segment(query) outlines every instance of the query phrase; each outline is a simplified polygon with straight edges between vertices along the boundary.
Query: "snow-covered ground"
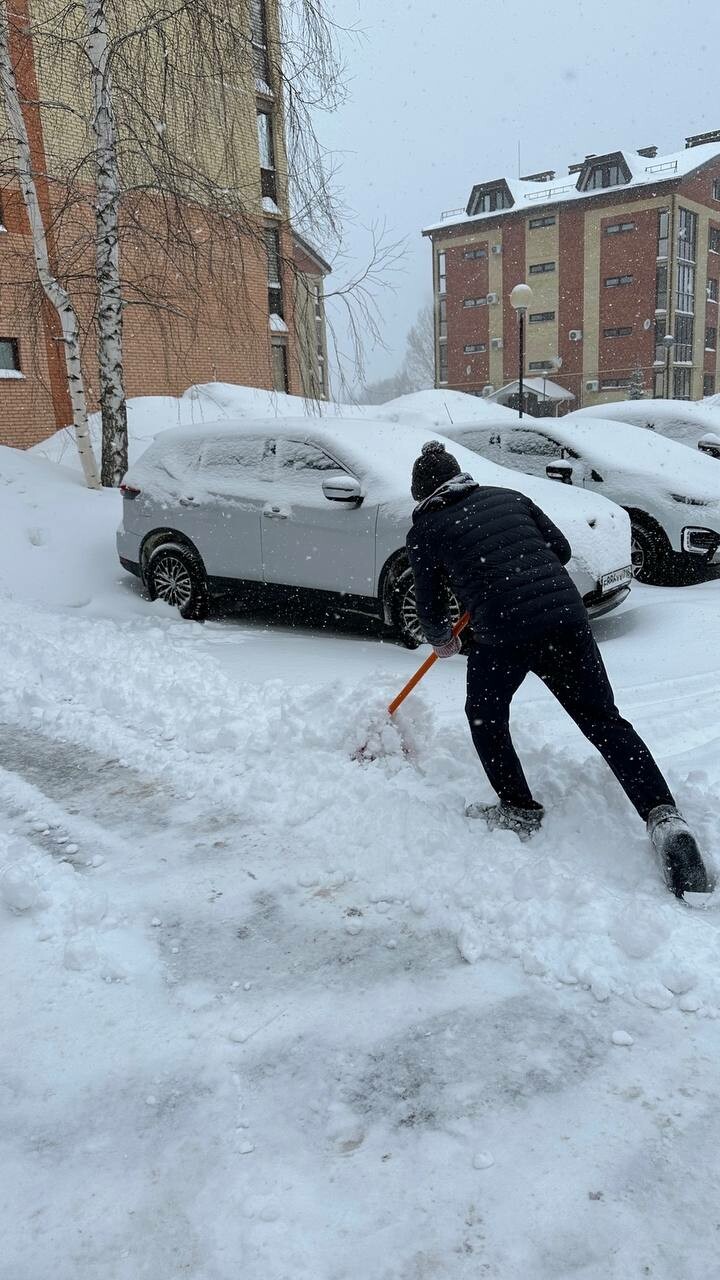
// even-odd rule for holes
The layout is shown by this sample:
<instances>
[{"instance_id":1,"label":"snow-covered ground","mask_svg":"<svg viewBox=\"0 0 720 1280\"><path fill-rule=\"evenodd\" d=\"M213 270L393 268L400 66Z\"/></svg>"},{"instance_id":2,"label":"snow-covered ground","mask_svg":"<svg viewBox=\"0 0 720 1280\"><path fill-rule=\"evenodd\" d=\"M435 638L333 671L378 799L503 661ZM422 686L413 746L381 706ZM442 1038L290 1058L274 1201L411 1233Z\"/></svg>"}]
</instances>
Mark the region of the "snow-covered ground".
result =
<instances>
[{"instance_id":1,"label":"snow-covered ground","mask_svg":"<svg viewBox=\"0 0 720 1280\"><path fill-rule=\"evenodd\" d=\"M463 659L440 664L390 727L379 713L422 657L344 625L322 632L277 619L237 617L190 625L145 600L114 560L119 495L84 491L74 469L0 449L0 649L0 866L4 1124L2 1277L18 1280L467 1280L707 1280L717 1268L720 1008L720 912L688 910L667 895L637 818L603 765L538 682L529 679L517 701L515 732L530 778L550 811L544 831L528 845L465 820L463 800L489 796L463 723ZM678 590L641 588L595 628L622 705L654 749L706 848L720 854L719 781L720 580ZM351 757L368 740L376 759L361 765Z\"/></svg>"}]
</instances>

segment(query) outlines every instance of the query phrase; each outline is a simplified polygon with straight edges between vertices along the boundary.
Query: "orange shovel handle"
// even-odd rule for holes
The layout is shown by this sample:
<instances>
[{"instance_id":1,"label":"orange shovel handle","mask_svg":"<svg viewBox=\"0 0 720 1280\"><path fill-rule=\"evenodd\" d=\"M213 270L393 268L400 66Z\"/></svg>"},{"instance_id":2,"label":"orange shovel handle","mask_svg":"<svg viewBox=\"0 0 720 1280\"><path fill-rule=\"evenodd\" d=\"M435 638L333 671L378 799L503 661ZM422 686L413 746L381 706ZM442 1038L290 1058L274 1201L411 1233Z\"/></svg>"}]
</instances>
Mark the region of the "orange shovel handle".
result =
<instances>
[{"instance_id":1,"label":"orange shovel handle","mask_svg":"<svg viewBox=\"0 0 720 1280\"><path fill-rule=\"evenodd\" d=\"M434 651L423 663L388 707L388 711L391 717L426 674L439 659ZM452 632L453 636L458 637L470 621L469 613L464 613L453 627Z\"/></svg>"}]
</instances>

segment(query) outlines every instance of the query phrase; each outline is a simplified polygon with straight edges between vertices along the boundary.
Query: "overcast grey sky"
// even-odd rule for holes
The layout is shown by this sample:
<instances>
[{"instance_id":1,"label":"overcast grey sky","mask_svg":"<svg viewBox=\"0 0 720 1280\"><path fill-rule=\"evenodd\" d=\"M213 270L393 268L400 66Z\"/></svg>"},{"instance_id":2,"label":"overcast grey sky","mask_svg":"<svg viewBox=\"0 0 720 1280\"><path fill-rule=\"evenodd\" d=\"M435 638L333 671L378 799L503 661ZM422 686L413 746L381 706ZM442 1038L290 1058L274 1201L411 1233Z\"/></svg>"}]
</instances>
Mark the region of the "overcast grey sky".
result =
<instances>
[{"instance_id":1,"label":"overcast grey sky","mask_svg":"<svg viewBox=\"0 0 720 1280\"><path fill-rule=\"evenodd\" d=\"M560 173L587 153L657 144L663 153L682 149L686 135L720 128L720 4L715 0L555 0L545 4L500 0L491 5L465 0L330 0L330 12L338 25L357 28L358 35L340 37L350 75L348 103L334 116L318 120L321 138L341 159L340 185L360 224L386 219L392 237L408 237L408 255L398 278L398 293L381 297L388 351L369 353L369 376L385 376L399 363L406 333L420 304L431 294L430 249L419 230L443 211L465 205L473 182L518 172L518 141L523 174L551 167ZM358 227L348 228L347 248L359 261L367 251L367 235Z\"/></svg>"}]
</instances>

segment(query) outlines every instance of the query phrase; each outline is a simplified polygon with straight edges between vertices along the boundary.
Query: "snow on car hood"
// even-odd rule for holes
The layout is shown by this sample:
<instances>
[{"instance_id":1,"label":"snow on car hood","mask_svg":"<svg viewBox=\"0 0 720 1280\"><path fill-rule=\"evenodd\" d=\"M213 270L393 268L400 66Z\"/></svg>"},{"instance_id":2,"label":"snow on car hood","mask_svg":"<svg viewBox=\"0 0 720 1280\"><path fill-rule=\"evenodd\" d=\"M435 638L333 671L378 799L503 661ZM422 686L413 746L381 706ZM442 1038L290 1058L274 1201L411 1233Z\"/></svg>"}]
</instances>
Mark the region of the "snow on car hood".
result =
<instances>
[{"instance_id":1,"label":"snow on car hood","mask_svg":"<svg viewBox=\"0 0 720 1280\"><path fill-rule=\"evenodd\" d=\"M569 416L542 427L547 434L578 453L583 461L597 468L606 480L612 475L615 488L637 491L639 484L669 495L676 494L712 503L720 503L720 471L717 461L672 440L636 426L613 420L597 418L575 419Z\"/></svg>"}]
</instances>

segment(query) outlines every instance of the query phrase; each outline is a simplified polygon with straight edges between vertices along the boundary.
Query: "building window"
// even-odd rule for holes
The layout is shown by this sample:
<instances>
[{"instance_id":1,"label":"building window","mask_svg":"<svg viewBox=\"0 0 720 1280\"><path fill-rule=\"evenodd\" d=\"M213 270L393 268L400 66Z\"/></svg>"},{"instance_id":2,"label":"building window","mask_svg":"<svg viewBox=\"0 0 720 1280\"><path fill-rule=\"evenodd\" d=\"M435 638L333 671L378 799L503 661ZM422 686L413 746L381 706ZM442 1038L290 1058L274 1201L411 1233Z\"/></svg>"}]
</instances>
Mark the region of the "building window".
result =
<instances>
[{"instance_id":1,"label":"building window","mask_svg":"<svg viewBox=\"0 0 720 1280\"><path fill-rule=\"evenodd\" d=\"M691 369L687 368L674 369L673 386L673 397L676 399L684 399L689 400L691 397Z\"/></svg>"},{"instance_id":2,"label":"building window","mask_svg":"<svg viewBox=\"0 0 720 1280\"><path fill-rule=\"evenodd\" d=\"M667 357L667 349L663 340L666 335L667 323L667 319L665 315L655 321L655 364L665 364Z\"/></svg>"},{"instance_id":3,"label":"building window","mask_svg":"<svg viewBox=\"0 0 720 1280\"><path fill-rule=\"evenodd\" d=\"M481 297L479 298L467 298L463 300L463 308L467 309L487 305L487 297Z\"/></svg>"},{"instance_id":4,"label":"building window","mask_svg":"<svg viewBox=\"0 0 720 1280\"><path fill-rule=\"evenodd\" d=\"M446 294L446 252L439 252L437 260L438 272L438 290L439 294Z\"/></svg>"},{"instance_id":5,"label":"building window","mask_svg":"<svg viewBox=\"0 0 720 1280\"><path fill-rule=\"evenodd\" d=\"M261 177L261 192L262 196L276 202L277 198L277 190L275 168L275 155L272 114L264 108L259 108L257 112L257 122Z\"/></svg>"},{"instance_id":6,"label":"building window","mask_svg":"<svg viewBox=\"0 0 720 1280\"><path fill-rule=\"evenodd\" d=\"M531 361L528 366L530 371L546 372L550 370L554 369L554 363L549 360L542 360L540 361Z\"/></svg>"},{"instance_id":7,"label":"building window","mask_svg":"<svg viewBox=\"0 0 720 1280\"><path fill-rule=\"evenodd\" d=\"M285 345L280 343L271 343L273 387L275 391L288 394L289 388L287 350Z\"/></svg>"},{"instance_id":8,"label":"building window","mask_svg":"<svg viewBox=\"0 0 720 1280\"><path fill-rule=\"evenodd\" d=\"M695 268L693 264L679 262L677 272L677 285L676 306L679 311L694 314L695 306Z\"/></svg>"},{"instance_id":9,"label":"building window","mask_svg":"<svg viewBox=\"0 0 720 1280\"><path fill-rule=\"evenodd\" d=\"M624 222L607 225L605 229L605 234L612 235L631 232L636 230L636 224L633 222Z\"/></svg>"},{"instance_id":10,"label":"building window","mask_svg":"<svg viewBox=\"0 0 720 1280\"><path fill-rule=\"evenodd\" d=\"M555 215L548 215L546 216L531 218L529 221L529 229L537 229L551 227L556 224L556 219Z\"/></svg>"},{"instance_id":11,"label":"building window","mask_svg":"<svg viewBox=\"0 0 720 1280\"><path fill-rule=\"evenodd\" d=\"M469 355L474 354L483 353L487 350L486 343L477 343L475 344L466 344L463 349L464 354Z\"/></svg>"},{"instance_id":12,"label":"building window","mask_svg":"<svg viewBox=\"0 0 720 1280\"><path fill-rule=\"evenodd\" d=\"M268 304L269 314L283 318L283 296L281 270L281 262L280 239L279 231L274 227L265 229L268 269Z\"/></svg>"},{"instance_id":13,"label":"building window","mask_svg":"<svg viewBox=\"0 0 720 1280\"><path fill-rule=\"evenodd\" d=\"M21 368L19 354L19 345L17 339L12 338L0 337L0 375L3 373L21 373Z\"/></svg>"},{"instance_id":14,"label":"building window","mask_svg":"<svg viewBox=\"0 0 720 1280\"><path fill-rule=\"evenodd\" d=\"M447 344L444 342L439 344L439 383L446 383L448 379L448 367Z\"/></svg>"},{"instance_id":15,"label":"building window","mask_svg":"<svg viewBox=\"0 0 720 1280\"><path fill-rule=\"evenodd\" d=\"M440 338L445 338L447 335L447 302L445 297L441 297L439 303L439 328L438 332Z\"/></svg>"},{"instance_id":16,"label":"building window","mask_svg":"<svg viewBox=\"0 0 720 1280\"><path fill-rule=\"evenodd\" d=\"M546 311L548 312L531 313L528 320L532 323L540 323L554 321L556 316L555 311Z\"/></svg>"},{"instance_id":17,"label":"building window","mask_svg":"<svg viewBox=\"0 0 720 1280\"><path fill-rule=\"evenodd\" d=\"M713 326L707 326L705 333L705 349L713 351L717 350L717 327Z\"/></svg>"},{"instance_id":18,"label":"building window","mask_svg":"<svg viewBox=\"0 0 720 1280\"><path fill-rule=\"evenodd\" d=\"M506 190L502 187L493 189L479 194L475 202L474 213L477 214L493 212L507 208L511 206L512 202Z\"/></svg>"},{"instance_id":19,"label":"building window","mask_svg":"<svg viewBox=\"0 0 720 1280\"><path fill-rule=\"evenodd\" d=\"M595 166L590 172L589 178L585 186L585 190L590 190L611 187L623 184L626 179L619 163L613 162L602 165Z\"/></svg>"},{"instance_id":20,"label":"building window","mask_svg":"<svg viewBox=\"0 0 720 1280\"><path fill-rule=\"evenodd\" d=\"M620 276L610 277L605 279L604 283L606 287L616 287L628 285L633 282L633 275L624 275Z\"/></svg>"},{"instance_id":21,"label":"building window","mask_svg":"<svg viewBox=\"0 0 720 1280\"><path fill-rule=\"evenodd\" d=\"M712 227L709 230L709 252L720 253L720 229Z\"/></svg>"},{"instance_id":22,"label":"building window","mask_svg":"<svg viewBox=\"0 0 720 1280\"><path fill-rule=\"evenodd\" d=\"M707 301L717 303L718 301L718 278L709 278L707 282Z\"/></svg>"},{"instance_id":23,"label":"building window","mask_svg":"<svg viewBox=\"0 0 720 1280\"><path fill-rule=\"evenodd\" d=\"M678 248L678 261L695 264L696 260L697 231L698 219L696 214L684 208L680 208L677 240Z\"/></svg>"},{"instance_id":24,"label":"building window","mask_svg":"<svg viewBox=\"0 0 720 1280\"><path fill-rule=\"evenodd\" d=\"M694 317L690 315L678 314L675 319L675 362L681 364L686 363L691 364L693 356Z\"/></svg>"},{"instance_id":25,"label":"building window","mask_svg":"<svg viewBox=\"0 0 720 1280\"><path fill-rule=\"evenodd\" d=\"M600 389L604 391L625 388L629 387L631 380L628 378L611 377L611 378L600 380Z\"/></svg>"},{"instance_id":26,"label":"building window","mask_svg":"<svg viewBox=\"0 0 720 1280\"><path fill-rule=\"evenodd\" d=\"M633 326L624 326L622 327L615 327L605 328L602 335L606 338L619 338L632 335L633 331Z\"/></svg>"},{"instance_id":27,"label":"building window","mask_svg":"<svg viewBox=\"0 0 720 1280\"><path fill-rule=\"evenodd\" d=\"M669 210L665 209L659 212L658 223L658 239L657 254L658 258L667 258L669 249Z\"/></svg>"},{"instance_id":28,"label":"building window","mask_svg":"<svg viewBox=\"0 0 720 1280\"><path fill-rule=\"evenodd\" d=\"M529 274L541 274L554 272L556 266L555 262L545 262L543 263L538 263L530 265L529 270Z\"/></svg>"},{"instance_id":29,"label":"building window","mask_svg":"<svg viewBox=\"0 0 720 1280\"><path fill-rule=\"evenodd\" d=\"M256 79L264 87L270 87L270 69L268 51L266 0L250 0L251 41L253 52L253 62Z\"/></svg>"},{"instance_id":30,"label":"building window","mask_svg":"<svg viewBox=\"0 0 720 1280\"><path fill-rule=\"evenodd\" d=\"M668 267L667 262L663 263L659 262L656 269L656 311L667 312L668 298Z\"/></svg>"},{"instance_id":31,"label":"building window","mask_svg":"<svg viewBox=\"0 0 720 1280\"><path fill-rule=\"evenodd\" d=\"M483 249L472 249L464 251L464 260L470 260L485 259L487 256L487 250Z\"/></svg>"},{"instance_id":32,"label":"building window","mask_svg":"<svg viewBox=\"0 0 720 1280\"><path fill-rule=\"evenodd\" d=\"M712 186L713 199L720 202L720 179L714 179Z\"/></svg>"},{"instance_id":33,"label":"building window","mask_svg":"<svg viewBox=\"0 0 720 1280\"><path fill-rule=\"evenodd\" d=\"M703 382L703 396L713 396L715 393L715 376L711 374L705 374Z\"/></svg>"}]
</instances>

